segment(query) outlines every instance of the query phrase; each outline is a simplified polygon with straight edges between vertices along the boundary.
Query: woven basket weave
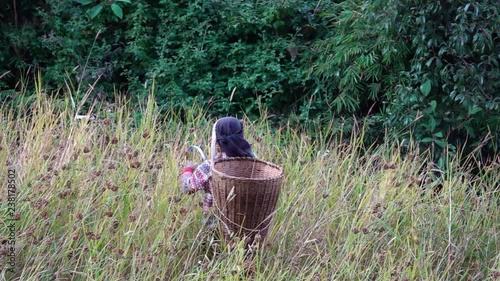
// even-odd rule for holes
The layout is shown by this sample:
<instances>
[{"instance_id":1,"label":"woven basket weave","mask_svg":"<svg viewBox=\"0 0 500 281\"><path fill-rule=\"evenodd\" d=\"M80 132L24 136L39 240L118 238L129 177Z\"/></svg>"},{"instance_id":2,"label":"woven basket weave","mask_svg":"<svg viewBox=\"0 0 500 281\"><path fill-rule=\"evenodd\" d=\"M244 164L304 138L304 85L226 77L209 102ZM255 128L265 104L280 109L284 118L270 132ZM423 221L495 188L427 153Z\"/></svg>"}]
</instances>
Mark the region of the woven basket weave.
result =
<instances>
[{"instance_id":1,"label":"woven basket weave","mask_svg":"<svg viewBox=\"0 0 500 281\"><path fill-rule=\"evenodd\" d=\"M215 213L221 223L222 229L225 236L229 238L235 235L245 239L248 244L254 243L258 234L260 241L263 241L267 235L270 224L274 215L278 198L281 188L283 173L282 168L274 164L253 158L227 158L214 161L213 165L212 180L212 190L214 198L215 209Z\"/></svg>"}]
</instances>

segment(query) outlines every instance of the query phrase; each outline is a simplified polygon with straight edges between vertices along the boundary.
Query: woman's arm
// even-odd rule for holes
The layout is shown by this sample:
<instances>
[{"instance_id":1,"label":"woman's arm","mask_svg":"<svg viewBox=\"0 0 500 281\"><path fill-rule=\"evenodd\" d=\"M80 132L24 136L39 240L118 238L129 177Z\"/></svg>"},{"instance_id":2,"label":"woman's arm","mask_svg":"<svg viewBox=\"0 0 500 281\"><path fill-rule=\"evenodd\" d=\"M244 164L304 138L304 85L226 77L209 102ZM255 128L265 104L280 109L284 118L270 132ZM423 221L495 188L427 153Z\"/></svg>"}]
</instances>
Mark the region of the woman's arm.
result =
<instances>
[{"instance_id":1,"label":"woman's arm","mask_svg":"<svg viewBox=\"0 0 500 281\"><path fill-rule=\"evenodd\" d=\"M182 187L184 193L192 193L202 189L210 192L210 186L209 181L211 174L210 168L210 164L208 160L206 160L196 167L190 166L189 165L183 170L181 178L182 180Z\"/></svg>"}]
</instances>

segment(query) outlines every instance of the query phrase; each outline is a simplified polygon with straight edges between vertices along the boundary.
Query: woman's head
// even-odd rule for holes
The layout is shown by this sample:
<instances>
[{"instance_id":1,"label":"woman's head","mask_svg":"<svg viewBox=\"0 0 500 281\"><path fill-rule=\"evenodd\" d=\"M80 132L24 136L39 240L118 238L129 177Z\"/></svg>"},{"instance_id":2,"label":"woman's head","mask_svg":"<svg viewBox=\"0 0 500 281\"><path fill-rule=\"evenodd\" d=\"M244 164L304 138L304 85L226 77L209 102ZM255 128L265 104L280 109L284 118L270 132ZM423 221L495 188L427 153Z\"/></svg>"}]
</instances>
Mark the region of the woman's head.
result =
<instances>
[{"instance_id":1,"label":"woman's head","mask_svg":"<svg viewBox=\"0 0 500 281\"><path fill-rule=\"evenodd\" d=\"M240 120L233 117L225 117L218 120L215 126L215 130L217 142L221 148L224 153L229 157L254 157L250 144L244 139L243 134L243 125Z\"/></svg>"}]
</instances>

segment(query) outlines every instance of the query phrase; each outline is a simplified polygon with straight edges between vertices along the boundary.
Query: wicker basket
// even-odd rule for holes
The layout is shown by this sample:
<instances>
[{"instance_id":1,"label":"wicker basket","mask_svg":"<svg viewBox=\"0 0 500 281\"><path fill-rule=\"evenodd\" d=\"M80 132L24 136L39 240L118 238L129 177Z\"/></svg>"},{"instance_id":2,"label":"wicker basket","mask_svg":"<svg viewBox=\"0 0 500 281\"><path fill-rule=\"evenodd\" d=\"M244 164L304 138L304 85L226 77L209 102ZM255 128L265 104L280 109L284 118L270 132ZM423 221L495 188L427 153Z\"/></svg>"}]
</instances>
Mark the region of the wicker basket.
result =
<instances>
[{"instance_id":1,"label":"wicker basket","mask_svg":"<svg viewBox=\"0 0 500 281\"><path fill-rule=\"evenodd\" d=\"M267 235L270 224L274 215L277 202L281 187L283 172L282 168L274 164L253 158L228 158L224 159L216 160L213 165L212 180L212 190L214 198L214 210L216 215L221 223L223 233L227 240L235 235L246 240L248 245L257 240L263 241Z\"/></svg>"}]
</instances>

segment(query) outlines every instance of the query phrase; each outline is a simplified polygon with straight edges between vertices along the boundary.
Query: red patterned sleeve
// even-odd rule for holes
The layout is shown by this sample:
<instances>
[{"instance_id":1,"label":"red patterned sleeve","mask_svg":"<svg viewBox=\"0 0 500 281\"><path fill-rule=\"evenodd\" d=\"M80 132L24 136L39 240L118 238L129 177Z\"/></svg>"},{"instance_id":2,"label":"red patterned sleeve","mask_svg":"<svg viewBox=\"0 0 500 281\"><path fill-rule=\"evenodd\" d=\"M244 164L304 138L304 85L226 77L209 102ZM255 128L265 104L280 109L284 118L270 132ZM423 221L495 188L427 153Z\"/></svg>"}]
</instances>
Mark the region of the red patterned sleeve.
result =
<instances>
[{"instance_id":1,"label":"red patterned sleeve","mask_svg":"<svg viewBox=\"0 0 500 281\"><path fill-rule=\"evenodd\" d=\"M213 204L213 199L210 181L212 173L211 172L211 163L209 159L203 162L195 169L186 168L182 173L182 185L184 193L193 193L200 190L204 191L203 209L205 213L208 213L210 208ZM215 158L226 158L222 155Z\"/></svg>"},{"instance_id":2,"label":"red patterned sleeve","mask_svg":"<svg viewBox=\"0 0 500 281\"><path fill-rule=\"evenodd\" d=\"M201 163L194 171L190 169L185 169L182 174L182 185L184 193L191 193L200 190L204 190L210 192L210 182L209 182L211 175L210 164L208 160Z\"/></svg>"}]
</instances>

